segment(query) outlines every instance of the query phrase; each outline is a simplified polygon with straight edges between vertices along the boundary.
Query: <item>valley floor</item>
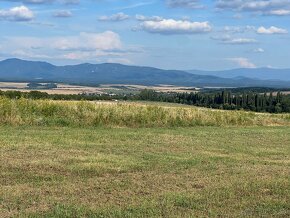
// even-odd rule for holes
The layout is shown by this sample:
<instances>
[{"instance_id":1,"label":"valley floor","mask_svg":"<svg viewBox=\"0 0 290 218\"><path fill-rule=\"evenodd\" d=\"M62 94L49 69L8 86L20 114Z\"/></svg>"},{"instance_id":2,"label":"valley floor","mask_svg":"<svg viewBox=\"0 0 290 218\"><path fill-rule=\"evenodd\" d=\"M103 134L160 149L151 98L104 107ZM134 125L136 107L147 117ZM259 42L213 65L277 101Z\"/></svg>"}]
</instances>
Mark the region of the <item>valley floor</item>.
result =
<instances>
[{"instance_id":1,"label":"valley floor","mask_svg":"<svg viewBox=\"0 0 290 218\"><path fill-rule=\"evenodd\" d=\"M234 127L230 128L206 127L182 128L86 128L54 127L0 127L0 217L157 217L290 217L290 127Z\"/></svg>"}]
</instances>

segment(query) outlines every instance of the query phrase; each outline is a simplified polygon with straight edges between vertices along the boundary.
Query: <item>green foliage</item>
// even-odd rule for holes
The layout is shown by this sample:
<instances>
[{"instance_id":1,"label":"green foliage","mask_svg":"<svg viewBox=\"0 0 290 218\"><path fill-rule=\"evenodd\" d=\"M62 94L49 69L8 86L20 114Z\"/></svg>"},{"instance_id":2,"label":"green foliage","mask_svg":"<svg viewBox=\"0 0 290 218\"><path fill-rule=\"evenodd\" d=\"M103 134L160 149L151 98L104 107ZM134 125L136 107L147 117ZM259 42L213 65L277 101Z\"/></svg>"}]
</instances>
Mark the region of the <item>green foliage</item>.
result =
<instances>
[{"instance_id":1,"label":"green foliage","mask_svg":"<svg viewBox=\"0 0 290 218\"><path fill-rule=\"evenodd\" d=\"M225 92L230 92L234 94L242 95L244 93L268 93L273 92L286 91L290 91L290 88L286 88L280 89L276 88L264 87L242 87L238 88L223 88L222 90L227 91ZM201 89L201 92L206 93L216 93L221 91L221 90L221 88L205 88Z\"/></svg>"},{"instance_id":2,"label":"green foliage","mask_svg":"<svg viewBox=\"0 0 290 218\"><path fill-rule=\"evenodd\" d=\"M41 99L62 100L69 100L67 101L74 100L86 100L90 101L101 100L115 100L122 99L126 100L129 98L133 98L131 94L110 95L110 94L95 95L79 94L49 94L45 92L35 91L26 92L14 91L1 91L0 89L0 96L2 96L13 99L25 98L28 99Z\"/></svg>"},{"instance_id":3,"label":"green foliage","mask_svg":"<svg viewBox=\"0 0 290 218\"><path fill-rule=\"evenodd\" d=\"M248 92L248 93L245 92L241 94L233 94L229 91L225 91L209 93L159 93L152 90L145 90L141 92L140 96L140 100L171 102L192 105L211 108L229 110L243 110L259 112L280 113L290 113L290 95L284 95L279 92L274 97L272 93L268 94L270 95L264 94Z\"/></svg>"}]
</instances>

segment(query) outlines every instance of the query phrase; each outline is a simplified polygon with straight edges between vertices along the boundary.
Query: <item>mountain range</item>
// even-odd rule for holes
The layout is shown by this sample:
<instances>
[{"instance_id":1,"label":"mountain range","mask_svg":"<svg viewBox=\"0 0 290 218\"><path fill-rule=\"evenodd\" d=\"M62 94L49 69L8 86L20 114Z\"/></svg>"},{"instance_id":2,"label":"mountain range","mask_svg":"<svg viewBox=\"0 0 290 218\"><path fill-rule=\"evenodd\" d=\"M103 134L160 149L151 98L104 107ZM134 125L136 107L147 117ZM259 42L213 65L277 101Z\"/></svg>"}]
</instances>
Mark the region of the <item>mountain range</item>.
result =
<instances>
[{"instance_id":1,"label":"mountain range","mask_svg":"<svg viewBox=\"0 0 290 218\"><path fill-rule=\"evenodd\" d=\"M91 64L87 63L76 65L57 66L46 62L19 60L14 58L0 61L0 81L27 82L52 82L76 84L88 85L109 84L129 84L152 85L157 85L161 84L185 86L212 87L247 87L251 86L262 87L279 87L290 88L290 81L285 78L289 78L289 70L287 75L287 71L281 80L270 78L266 80L259 78L248 78L240 75L226 78L223 73L213 72L213 76L206 71L194 71L189 72L177 70L164 70L150 67L130 66L119 64L108 63L100 64ZM280 70L272 71L270 72L274 74ZM243 71L248 73L248 70L243 69ZM264 72L262 68L260 72ZM269 75L268 71L264 71Z\"/></svg>"},{"instance_id":2,"label":"mountain range","mask_svg":"<svg viewBox=\"0 0 290 218\"><path fill-rule=\"evenodd\" d=\"M206 75L216 76L226 78L230 78L245 77L254 79L267 80L277 80L290 81L290 69L284 69L264 68L250 68L244 69L246 68L242 68L240 69L236 69L220 71L211 71L191 70L186 71L189 72L193 74Z\"/></svg>"}]
</instances>

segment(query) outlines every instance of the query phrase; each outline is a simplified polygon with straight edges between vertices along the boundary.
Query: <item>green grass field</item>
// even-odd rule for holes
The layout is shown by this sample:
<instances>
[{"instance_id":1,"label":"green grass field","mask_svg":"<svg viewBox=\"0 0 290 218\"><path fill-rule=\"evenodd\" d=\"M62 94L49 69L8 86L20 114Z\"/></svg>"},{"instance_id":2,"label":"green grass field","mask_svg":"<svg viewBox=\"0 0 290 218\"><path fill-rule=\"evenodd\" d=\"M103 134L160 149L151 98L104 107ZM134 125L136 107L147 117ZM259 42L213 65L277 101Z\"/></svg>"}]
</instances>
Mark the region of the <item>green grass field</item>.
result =
<instances>
[{"instance_id":1,"label":"green grass field","mask_svg":"<svg viewBox=\"0 0 290 218\"><path fill-rule=\"evenodd\" d=\"M4 125L23 126L52 126L97 127L132 127L136 128L145 127L161 127L165 128L176 127L215 126L223 127L236 126L290 126L290 114L268 114L240 111L230 111L214 110L189 106L185 106L174 104L139 102L122 102L118 103L112 102L87 102L83 101L79 102L43 100L33 100L23 99L13 100L0 97L0 124Z\"/></svg>"},{"instance_id":2,"label":"green grass field","mask_svg":"<svg viewBox=\"0 0 290 218\"><path fill-rule=\"evenodd\" d=\"M91 102L73 102L0 98L0 217L167 217L290 217L290 114L259 114L251 112L213 110L180 105L137 102L133 103Z\"/></svg>"},{"instance_id":3,"label":"green grass field","mask_svg":"<svg viewBox=\"0 0 290 218\"><path fill-rule=\"evenodd\" d=\"M114 128L50 127L24 126L20 127L2 126L0 130L0 217L290 217L290 127L224 127L160 128Z\"/></svg>"}]
</instances>

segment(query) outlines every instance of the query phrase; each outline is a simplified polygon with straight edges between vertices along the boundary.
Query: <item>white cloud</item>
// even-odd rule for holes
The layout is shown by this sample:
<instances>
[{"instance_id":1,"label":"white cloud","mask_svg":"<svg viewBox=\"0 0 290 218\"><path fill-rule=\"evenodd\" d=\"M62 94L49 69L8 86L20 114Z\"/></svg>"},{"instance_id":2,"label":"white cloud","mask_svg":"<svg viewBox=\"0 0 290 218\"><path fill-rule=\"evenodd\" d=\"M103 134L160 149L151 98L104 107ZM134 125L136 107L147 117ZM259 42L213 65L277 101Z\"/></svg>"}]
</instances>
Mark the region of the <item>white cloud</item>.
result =
<instances>
[{"instance_id":1,"label":"white cloud","mask_svg":"<svg viewBox=\"0 0 290 218\"><path fill-rule=\"evenodd\" d=\"M262 14L269 14L270 11L281 10L289 9L290 7L290 0L216 0L216 8L219 9L223 10L227 9L230 10L239 11L258 12Z\"/></svg>"},{"instance_id":2,"label":"white cloud","mask_svg":"<svg viewBox=\"0 0 290 218\"><path fill-rule=\"evenodd\" d=\"M162 17L158 16L146 16L138 14L134 17L139 21L162 21L163 19Z\"/></svg>"},{"instance_id":3,"label":"white cloud","mask_svg":"<svg viewBox=\"0 0 290 218\"><path fill-rule=\"evenodd\" d=\"M0 41L0 46L3 51L4 49L6 53L15 56L29 58L46 57L66 59L72 60L81 59L81 60L92 59L96 57L102 57L116 55L123 55L125 54L121 40L118 34L110 31L107 31L102 33L87 33L83 32L76 36L62 37L50 37L46 38L42 37L41 38L33 37L12 37L6 38Z\"/></svg>"},{"instance_id":4,"label":"white cloud","mask_svg":"<svg viewBox=\"0 0 290 218\"><path fill-rule=\"evenodd\" d=\"M58 2L62 4L77 4L81 1L79 0L13 0L15 2L20 2L24 4L48 4L56 2ZM2 0L3 1L8 1L8 2L12 0Z\"/></svg>"},{"instance_id":5,"label":"white cloud","mask_svg":"<svg viewBox=\"0 0 290 218\"><path fill-rule=\"evenodd\" d=\"M259 48L252 50L256 53L264 53L266 51L262 48Z\"/></svg>"},{"instance_id":6,"label":"white cloud","mask_svg":"<svg viewBox=\"0 0 290 218\"><path fill-rule=\"evenodd\" d=\"M53 0L22 0L21 2L25 3L38 4L49 3L55 1Z\"/></svg>"},{"instance_id":7,"label":"white cloud","mask_svg":"<svg viewBox=\"0 0 290 218\"><path fill-rule=\"evenodd\" d=\"M118 63L128 65L130 65L134 63L130 60L125 58L110 58L105 61L108 63Z\"/></svg>"},{"instance_id":8,"label":"white cloud","mask_svg":"<svg viewBox=\"0 0 290 218\"><path fill-rule=\"evenodd\" d=\"M29 51L25 50L17 49L13 51L8 55L12 55L14 57L30 58L37 59L49 59L52 58L48 55L42 54L38 54L31 51Z\"/></svg>"},{"instance_id":9,"label":"white cloud","mask_svg":"<svg viewBox=\"0 0 290 218\"><path fill-rule=\"evenodd\" d=\"M238 45L243 44L250 44L257 43L257 40L256 39L248 38L234 38L229 35L224 35L222 36L218 36L210 37L214 40L220 41L222 43L227 44L231 44L235 45L234 44Z\"/></svg>"},{"instance_id":10,"label":"white cloud","mask_svg":"<svg viewBox=\"0 0 290 218\"><path fill-rule=\"evenodd\" d=\"M200 9L205 7L199 3L201 2L198 0L167 0L167 2L168 6L173 7L189 8L192 9Z\"/></svg>"},{"instance_id":11,"label":"white cloud","mask_svg":"<svg viewBox=\"0 0 290 218\"><path fill-rule=\"evenodd\" d=\"M225 43L234 44L249 44L258 42L254 39L250 38L234 38L230 40Z\"/></svg>"},{"instance_id":12,"label":"white cloud","mask_svg":"<svg viewBox=\"0 0 290 218\"><path fill-rule=\"evenodd\" d=\"M238 17L242 16L241 14L245 12L250 13L256 16L258 15L269 16L290 16L290 0L215 0L216 3L215 8L216 6L216 11L231 10L238 13L239 15Z\"/></svg>"},{"instance_id":13,"label":"white cloud","mask_svg":"<svg viewBox=\"0 0 290 218\"><path fill-rule=\"evenodd\" d=\"M61 3L66 4L79 4L80 2L80 0L60 0Z\"/></svg>"},{"instance_id":14,"label":"white cloud","mask_svg":"<svg viewBox=\"0 0 290 218\"><path fill-rule=\"evenodd\" d=\"M233 33L242 33L254 31L257 29L253 26L249 26L249 25L247 26L225 26L222 31L224 32Z\"/></svg>"},{"instance_id":15,"label":"white cloud","mask_svg":"<svg viewBox=\"0 0 290 218\"><path fill-rule=\"evenodd\" d=\"M285 29L284 29L273 26L266 28L262 26L258 28L257 28L253 26L246 26L242 27L236 26L225 26L221 31L221 32L225 32L231 34L242 33L251 32L255 32L259 34L286 34L289 32ZM229 41L245 41L240 38L240 40L231 38L229 35L226 35L219 38L214 38L217 39L228 42ZM249 40L253 42L255 41L251 40ZM248 41L247 39L246 41Z\"/></svg>"},{"instance_id":16,"label":"white cloud","mask_svg":"<svg viewBox=\"0 0 290 218\"><path fill-rule=\"evenodd\" d=\"M290 10L281 9L279 10L272 10L267 13L267 14L272 15L281 16L285 16L290 15Z\"/></svg>"},{"instance_id":17,"label":"white cloud","mask_svg":"<svg viewBox=\"0 0 290 218\"><path fill-rule=\"evenodd\" d=\"M53 41L51 45L55 48L61 50L82 50L86 51L93 50L109 50L120 49L122 46L121 41L119 35L115 33L110 31L105 31L107 32L95 34L93 33L86 33L84 32L79 35L80 36L62 37L53 39Z\"/></svg>"},{"instance_id":18,"label":"white cloud","mask_svg":"<svg viewBox=\"0 0 290 218\"><path fill-rule=\"evenodd\" d=\"M28 8L25 6L20 6L18 7L14 7L10 9L6 10L0 10L0 19L11 21L23 22L24 21L29 21L33 20L34 16L33 12Z\"/></svg>"},{"instance_id":19,"label":"white cloud","mask_svg":"<svg viewBox=\"0 0 290 218\"><path fill-rule=\"evenodd\" d=\"M285 29L280 28L273 26L272 26L268 28L266 28L262 26L263 27L259 27L257 30L257 33L260 34L286 34L289 32Z\"/></svg>"},{"instance_id":20,"label":"white cloud","mask_svg":"<svg viewBox=\"0 0 290 218\"><path fill-rule=\"evenodd\" d=\"M129 20L130 16L123 13L119 13L109 16L102 16L97 19L100 21L114 21L114 22L127 20L128 18Z\"/></svg>"},{"instance_id":21,"label":"white cloud","mask_svg":"<svg viewBox=\"0 0 290 218\"><path fill-rule=\"evenodd\" d=\"M73 17L71 16L73 15L71 11L67 10L61 10L59 11L55 11L53 14L54 17L63 18Z\"/></svg>"},{"instance_id":22,"label":"white cloud","mask_svg":"<svg viewBox=\"0 0 290 218\"><path fill-rule=\"evenodd\" d=\"M168 19L164 19L160 21L145 21L141 23L140 28L145 31L152 33L167 34L188 34L203 33L207 33L211 31L212 29L211 25L207 22L193 22L181 20Z\"/></svg>"},{"instance_id":23,"label":"white cloud","mask_svg":"<svg viewBox=\"0 0 290 218\"><path fill-rule=\"evenodd\" d=\"M249 59L241 57L236 57L238 58L228 58L227 60L231 61L237 64L238 64L239 67L246 68L256 68L256 65L249 60Z\"/></svg>"},{"instance_id":24,"label":"white cloud","mask_svg":"<svg viewBox=\"0 0 290 218\"><path fill-rule=\"evenodd\" d=\"M85 60L100 57L98 56L103 56L98 52L69 52L71 53L67 53L60 56L61 59L74 60Z\"/></svg>"}]
</instances>

